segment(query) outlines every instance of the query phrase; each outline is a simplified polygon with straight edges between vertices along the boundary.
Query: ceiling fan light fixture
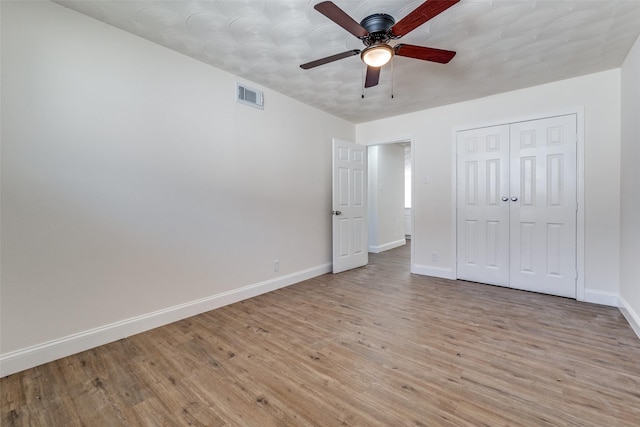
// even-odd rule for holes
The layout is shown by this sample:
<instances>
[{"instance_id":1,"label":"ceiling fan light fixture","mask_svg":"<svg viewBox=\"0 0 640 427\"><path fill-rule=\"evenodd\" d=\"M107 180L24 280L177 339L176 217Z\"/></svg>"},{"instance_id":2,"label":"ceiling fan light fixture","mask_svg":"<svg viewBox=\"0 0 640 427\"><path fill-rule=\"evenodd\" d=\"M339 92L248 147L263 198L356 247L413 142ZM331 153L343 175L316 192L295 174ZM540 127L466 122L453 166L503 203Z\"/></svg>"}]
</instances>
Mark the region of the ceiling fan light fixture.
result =
<instances>
[{"instance_id":1,"label":"ceiling fan light fixture","mask_svg":"<svg viewBox=\"0 0 640 427\"><path fill-rule=\"evenodd\" d=\"M364 63L368 66L375 67L380 67L386 64L390 61L394 54L394 50L389 45L385 44L375 44L377 45L370 46L364 49L361 54L361 58Z\"/></svg>"}]
</instances>

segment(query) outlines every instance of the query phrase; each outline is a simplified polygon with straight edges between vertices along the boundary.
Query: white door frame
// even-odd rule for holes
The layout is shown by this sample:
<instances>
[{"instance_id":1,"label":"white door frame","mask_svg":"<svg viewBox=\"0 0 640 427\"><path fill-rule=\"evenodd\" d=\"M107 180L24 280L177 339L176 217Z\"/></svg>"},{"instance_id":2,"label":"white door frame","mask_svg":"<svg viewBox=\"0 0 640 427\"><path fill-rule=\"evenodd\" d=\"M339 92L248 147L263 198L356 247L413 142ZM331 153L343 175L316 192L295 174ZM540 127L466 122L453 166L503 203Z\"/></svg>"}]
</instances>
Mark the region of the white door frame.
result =
<instances>
[{"instance_id":1,"label":"white door frame","mask_svg":"<svg viewBox=\"0 0 640 427\"><path fill-rule=\"evenodd\" d=\"M409 142L411 149L411 197L412 201L411 210L411 217L410 262L410 272L415 273L414 269L415 237L415 225L414 227L415 213L414 209L415 203L415 155L414 134L409 134L411 135L397 137L389 139L366 141L361 143L367 147L372 146L391 144L404 143Z\"/></svg>"},{"instance_id":2,"label":"white door frame","mask_svg":"<svg viewBox=\"0 0 640 427\"><path fill-rule=\"evenodd\" d=\"M466 130L542 119L572 114L576 114L578 140L576 145L577 165L577 174L576 179L577 185L576 242L576 266L578 274L576 282L576 300L585 302L585 283L584 279L585 255L585 225L584 220L585 216L584 189L584 148L585 144L584 137L584 106L569 108L536 114L468 124L454 127L452 131L452 193L451 198L453 218L451 234L452 254L452 267L453 279L457 278L457 147L457 132Z\"/></svg>"}]
</instances>

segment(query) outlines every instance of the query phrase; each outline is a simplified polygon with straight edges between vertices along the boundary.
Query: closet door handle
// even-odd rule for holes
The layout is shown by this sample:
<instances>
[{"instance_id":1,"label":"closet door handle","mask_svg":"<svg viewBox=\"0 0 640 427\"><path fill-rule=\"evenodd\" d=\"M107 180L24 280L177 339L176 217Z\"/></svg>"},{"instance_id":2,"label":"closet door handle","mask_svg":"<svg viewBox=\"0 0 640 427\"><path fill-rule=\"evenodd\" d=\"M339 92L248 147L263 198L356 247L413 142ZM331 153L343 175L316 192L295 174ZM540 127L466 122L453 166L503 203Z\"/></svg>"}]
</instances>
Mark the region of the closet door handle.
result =
<instances>
[{"instance_id":1,"label":"closet door handle","mask_svg":"<svg viewBox=\"0 0 640 427\"><path fill-rule=\"evenodd\" d=\"M510 199L507 197L502 197L502 201L506 202L507 201Z\"/></svg>"},{"instance_id":2,"label":"closet door handle","mask_svg":"<svg viewBox=\"0 0 640 427\"><path fill-rule=\"evenodd\" d=\"M511 201L515 202L519 199L517 197L513 197L512 196Z\"/></svg>"}]
</instances>

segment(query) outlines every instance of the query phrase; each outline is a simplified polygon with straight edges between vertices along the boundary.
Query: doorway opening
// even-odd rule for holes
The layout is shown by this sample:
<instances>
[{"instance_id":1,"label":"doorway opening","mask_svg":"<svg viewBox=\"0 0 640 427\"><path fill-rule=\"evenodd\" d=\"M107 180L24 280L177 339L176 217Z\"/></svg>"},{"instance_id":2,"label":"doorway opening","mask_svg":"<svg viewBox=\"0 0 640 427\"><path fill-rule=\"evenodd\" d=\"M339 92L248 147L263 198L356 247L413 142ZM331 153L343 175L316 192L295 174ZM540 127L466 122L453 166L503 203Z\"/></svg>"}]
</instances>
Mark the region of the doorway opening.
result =
<instances>
[{"instance_id":1,"label":"doorway opening","mask_svg":"<svg viewBox=\"0 0 640 427\"><path fill-rule=\"evenodd\" d=\"M397 140L368 146L368 232L369 238L368 249L369 253L379 253L402 246L407 245L411 248L413 231L412 210L412 175L413 158L412 151L412 139Z\"/></svg>"}]
</instances>

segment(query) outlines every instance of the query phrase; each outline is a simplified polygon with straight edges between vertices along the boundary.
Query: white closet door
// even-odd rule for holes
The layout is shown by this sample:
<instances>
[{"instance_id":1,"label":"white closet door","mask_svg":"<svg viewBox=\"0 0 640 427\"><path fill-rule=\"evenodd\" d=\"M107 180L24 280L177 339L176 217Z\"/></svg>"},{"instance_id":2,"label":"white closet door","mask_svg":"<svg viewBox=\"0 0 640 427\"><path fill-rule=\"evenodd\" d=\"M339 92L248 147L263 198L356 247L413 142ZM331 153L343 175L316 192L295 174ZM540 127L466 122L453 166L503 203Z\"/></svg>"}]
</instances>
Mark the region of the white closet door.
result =
<instances>
[{"instance_id":1,"label":"white closet door","mask_svg":"<svg viewBox=\"0 0 640 427\"><path fill-rule=\"evenodd\" d=\"M511 210L510 245L511 249L510 274L509 284L515 288L575 298L576 294L576 220L577 202L576 173L576 115L568 115L512 124L510 129L511 153Z\"/></svg>"},{"instance_id":2,"label":"white closet door","mask_svg":"<svg viewBox=\"0 0 640 427\"><path fill-rule=\"evenodd\" d=\"M576 294L577 161L576 156L577 128L575 114L504 125L457 132L457 276L461 279L574 298Z\"/></svg>"},{"instance_id":3,"label":"white closet door","mask_svg":"<svg viewBox=\"0 0 640 427\"><path fill-rule=\"evenodd\" d=\"M457 132L457 184L458 188L457 237L457 274L459 279L506 286L509 285L509 182L509 125L504 125Z\"/></svg>"}]
</instances>

